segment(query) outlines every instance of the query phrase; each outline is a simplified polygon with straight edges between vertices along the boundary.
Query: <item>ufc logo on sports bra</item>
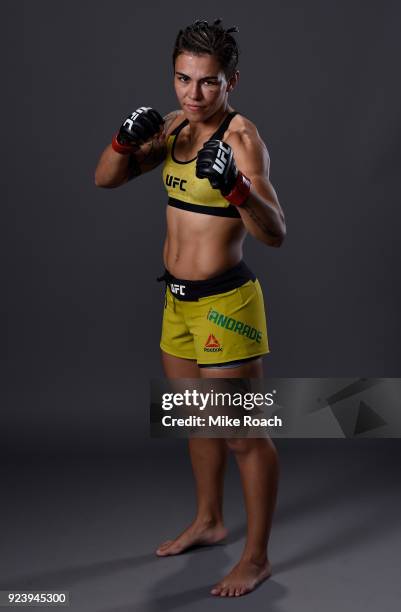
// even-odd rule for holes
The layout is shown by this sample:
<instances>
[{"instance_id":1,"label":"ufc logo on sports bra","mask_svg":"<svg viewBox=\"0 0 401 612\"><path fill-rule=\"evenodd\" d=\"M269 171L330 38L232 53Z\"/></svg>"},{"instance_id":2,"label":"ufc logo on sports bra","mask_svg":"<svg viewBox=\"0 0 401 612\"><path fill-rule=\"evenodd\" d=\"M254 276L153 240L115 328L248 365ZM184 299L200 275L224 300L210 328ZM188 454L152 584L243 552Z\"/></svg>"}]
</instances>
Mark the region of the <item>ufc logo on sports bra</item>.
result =
<instances>
[{"instance_id":1,"label":"ufc logo on sports bra","mask_svg":"<svg viewBox=\"0 0 401 612\"><path fill-rule=\"evenodd\" d=\"M184 292L185 285L183 285L171 283L170 286L171 292L174 294L178 294L184 296L185 296L185 290Z\"/></svg>"},{"instance_id":2,"label":"ufc logo on sports bra","mask_svg":"<svg viewBox=\"0 0 401 612\"><path fill-rule=\"evenodd\" d=\"M212 168L221 174L223 174L228 160L226 154L229 154L230 150L230 146L226 144L225 146L223 142L219 142L219 147L217 151L217 156L215 160Z\"/></svg>"},{"instance_id":3,"label":"ufc logo on sports bra","mask_svg":"<svg viewBox=\"0 0 401 612\"><path fill-rule=\"evenodd\" d=\"M188 180L180 179L179 177L175 177L171 175L167 174L166 177L166 182L167 186L175 188L180 187L178 188L182 191L186 191L185 187L184 189L184 184L186 184Z\"/></svg>"},{"instance_id":4,"label":"ufc logo on sports bra","mask_svg":"<svg viewBox=\"0 0 401 612\"><path fill-rule=\"evenodd\" d=\"M145 111L149 110L150 107L140 107L133 112L130 117L126 119L123 125L132 128L134 122L138 117L141 114Z\"/></svg>"}]
</instances>

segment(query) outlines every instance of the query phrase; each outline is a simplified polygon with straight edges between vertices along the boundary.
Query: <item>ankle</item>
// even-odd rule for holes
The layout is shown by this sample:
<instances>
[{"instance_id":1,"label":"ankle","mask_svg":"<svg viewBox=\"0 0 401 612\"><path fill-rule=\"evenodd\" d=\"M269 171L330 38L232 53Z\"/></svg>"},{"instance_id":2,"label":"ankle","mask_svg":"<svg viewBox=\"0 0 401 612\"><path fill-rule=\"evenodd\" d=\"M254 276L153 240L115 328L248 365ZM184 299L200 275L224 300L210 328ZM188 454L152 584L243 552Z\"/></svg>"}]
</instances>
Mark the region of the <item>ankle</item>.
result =
<instances>
[{"instance_id":1,"label":"ankle","mask_svg":"<svg viewBox=\"0 0 401 612\"><path fill-rule=\"evenodd\" d=\"M220 525L223 525L223 521L222 517L218 515L204 514L200 514L194 519L196 524L205 528L211 528L216 527Z\"/></svg>"},{"instance_id":2,"label":"ankle","mask_svg":"<svg viewBox=\"0 0 401 612\"><path fill-rule=\"evenodd\" d=\"M266 551L259 552L253 551L255 552L244 552L240 560L247 563L250 563L257 566L262 567L269 563Z\"/></svg>"}]
</instances>

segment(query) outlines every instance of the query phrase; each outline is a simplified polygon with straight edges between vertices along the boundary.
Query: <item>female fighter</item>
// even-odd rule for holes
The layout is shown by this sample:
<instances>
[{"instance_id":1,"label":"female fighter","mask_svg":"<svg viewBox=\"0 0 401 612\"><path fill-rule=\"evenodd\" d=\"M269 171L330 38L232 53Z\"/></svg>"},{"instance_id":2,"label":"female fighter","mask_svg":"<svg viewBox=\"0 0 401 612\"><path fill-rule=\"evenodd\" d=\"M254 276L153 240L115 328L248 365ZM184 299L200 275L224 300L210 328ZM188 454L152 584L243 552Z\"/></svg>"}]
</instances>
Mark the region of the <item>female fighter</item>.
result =
<instances>
[{"instance_id":1,"label":"female fighter","mask_svg":"<svg viewBox=\"0 0 401 612\"><path fill-rule=\"evenodd\" d=\"M96 169L95 182L100 187L115 188L163 163L163 180L168 194L167 217L167 235L164 246L166 293L161 340L162 358L165 375L169 378L257 378L262 376L261 356L269 351L262 294L259 283L242 259L242 247L247 232L269 247L280 247L285 236L285 220L275 191L269 180L269 155L255 125L229 105L228 96L238 82L238 47L232 34L237 28L225 30L218 19L212 25L205 21L197 21L178 33L173 53L174 85L180 108L163 118L152 108L140 107L128 117L101 156ZM194 545L216 543L227 537L222 511L223 478L227 451L233 451L239 468L247 515L247 538L243 553L238 563L210 592L219 596L239 596L251 591L272 573L267 547L276 498L278 475L278 459L272 441L264 438L228 439L190 438L189 449L197 491L197 513L192 523L181 534L159 546L156 552L159 556L177 555Z\"/></svg>"}]
</instances>

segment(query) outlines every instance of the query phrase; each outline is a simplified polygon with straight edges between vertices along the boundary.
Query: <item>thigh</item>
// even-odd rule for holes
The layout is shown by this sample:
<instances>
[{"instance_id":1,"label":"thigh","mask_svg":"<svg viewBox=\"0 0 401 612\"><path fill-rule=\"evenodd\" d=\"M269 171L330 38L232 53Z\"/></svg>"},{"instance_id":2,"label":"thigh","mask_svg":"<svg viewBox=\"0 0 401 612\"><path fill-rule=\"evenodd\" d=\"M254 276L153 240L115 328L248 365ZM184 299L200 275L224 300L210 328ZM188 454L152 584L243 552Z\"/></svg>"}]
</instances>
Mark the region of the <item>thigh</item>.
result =
<instances>
[{"instance_id":1,"label":"thigh","mask_svg":"<svg viewBox=\"0 0 401 612\"><path fill-rule=\"evenodd\" d=\"M169 378L200 378L200 369L195 360L181 358L167 353L162 350L161 352L163 369L166 377Z\"/></svg>"}]
</instances>

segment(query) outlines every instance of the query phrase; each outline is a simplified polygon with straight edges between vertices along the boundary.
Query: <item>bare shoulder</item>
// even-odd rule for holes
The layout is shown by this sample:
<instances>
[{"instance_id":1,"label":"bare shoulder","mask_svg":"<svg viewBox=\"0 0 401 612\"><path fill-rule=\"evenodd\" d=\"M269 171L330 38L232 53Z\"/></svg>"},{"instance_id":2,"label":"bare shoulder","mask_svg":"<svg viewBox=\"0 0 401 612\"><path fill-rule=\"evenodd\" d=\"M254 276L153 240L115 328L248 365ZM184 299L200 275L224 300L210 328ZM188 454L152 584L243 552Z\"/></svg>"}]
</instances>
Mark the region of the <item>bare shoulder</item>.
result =
<instances>
[{"instance_id":1,"label":"bare shoulder","mask_svg":"<svg viewBox=\"0 0 401 612\"><path fill-rule=\"evenodd\" d=\"M254 147L267 149L254 123L245 117L238 114L232 119L226 132L224 140L233 147L241 146L254 148Z\"/></svg>"},{"instance_id":2,"label":"bare shoulder","mask_svg":"<svg viewBox=\"0 0 401 612\"><path fill-rule=\"evenodd\" d=\"M164 123L164 132L166 137L170 135L172 131L176 128L183 119L184 115L183 110L175 110L170 112L164 116L165 125Z\"/></svg>"},{"instance_id":3,"label":"bare shoulder","mask_svg":"<svg viewBox=\"0 0 401 612\"><path fill-rule=\"evenodd\" d=\"M262 139L254 123L242 115L236 115L229 124L229 127L225 134L224 140L230 145L233 150L235 159L241 167L247 167L251 166L255 172L264 174L269 172L270 159L266 145Z\"/></svg>"}]
</instances>

